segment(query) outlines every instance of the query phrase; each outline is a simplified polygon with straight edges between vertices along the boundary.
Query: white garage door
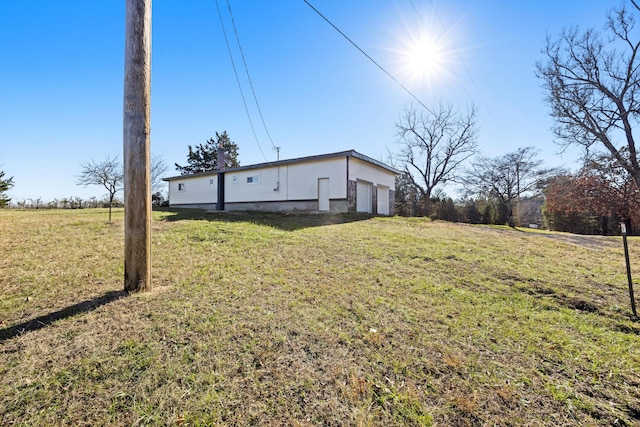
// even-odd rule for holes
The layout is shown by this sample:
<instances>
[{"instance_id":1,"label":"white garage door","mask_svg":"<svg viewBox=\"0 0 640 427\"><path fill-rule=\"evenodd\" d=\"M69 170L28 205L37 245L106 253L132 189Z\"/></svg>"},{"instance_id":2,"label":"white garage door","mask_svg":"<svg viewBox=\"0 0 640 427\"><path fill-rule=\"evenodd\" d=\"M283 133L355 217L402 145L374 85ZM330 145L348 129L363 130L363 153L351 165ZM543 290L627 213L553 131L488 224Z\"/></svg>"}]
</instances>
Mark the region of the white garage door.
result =
<instances>
[{"instance_id":1,"label":"white garage door","mask_svg":"<svg viewBox=\"0 0 640 427\"><path fill-rule=\"evenodd\" d=\"M373 184L361 181L357 181L356 194L356 208L357 212L362 212L371 213L372 209L372 185Z\"/></svg>"},{"instance_id":2,"label":"white garage door","mask_svg":"<svg viewBox=\"0 0 640 427\"><path fill-rule=\"evenodd\" d=\"M389 187L377 186L377 214L382 215L389 215Z\"/></svg>"}]
</instances>

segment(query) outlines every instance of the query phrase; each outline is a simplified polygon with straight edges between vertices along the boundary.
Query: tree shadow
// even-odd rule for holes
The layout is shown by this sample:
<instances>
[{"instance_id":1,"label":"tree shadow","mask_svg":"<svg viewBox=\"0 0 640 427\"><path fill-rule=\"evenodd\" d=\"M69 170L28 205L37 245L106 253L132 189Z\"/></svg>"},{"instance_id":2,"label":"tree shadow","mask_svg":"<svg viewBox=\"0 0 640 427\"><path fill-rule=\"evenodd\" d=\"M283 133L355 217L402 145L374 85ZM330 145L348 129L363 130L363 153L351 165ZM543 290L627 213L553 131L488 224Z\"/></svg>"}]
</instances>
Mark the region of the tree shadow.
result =
<instances>
[{"instance_id":1,"label":"tree shadow","mask_svg":"<svg viewBox=\"0 0 640 427\"><path fill-rule=\"evenodd\" d=\"M311 214L307 213L290 213L247 211L215 212L198 209L170 208L154 208L154 210L167 213L160 221L171 222L185 220L204 220L214 222L245 222L273 227L287 231L292 231L307 228L349 223L371 219L372 215L368 214L340 213L342 214L324 213Z\"/></svg>"},{"instance_id":2,"label":"tree shadow","mask_svg":"<svg viewBox=\"0 0 640 427\"><path fill-rule=\"evenodd\" d=\"M0 329L0 343L27 332L35 331L42 328L49 326L56 321L61 320L83 313L92 311L99 307L129 295L127 291L110 291L101 296L75 304L57 311L35 318L19 324L2 329Z\"/></svg>"}]
</instances>

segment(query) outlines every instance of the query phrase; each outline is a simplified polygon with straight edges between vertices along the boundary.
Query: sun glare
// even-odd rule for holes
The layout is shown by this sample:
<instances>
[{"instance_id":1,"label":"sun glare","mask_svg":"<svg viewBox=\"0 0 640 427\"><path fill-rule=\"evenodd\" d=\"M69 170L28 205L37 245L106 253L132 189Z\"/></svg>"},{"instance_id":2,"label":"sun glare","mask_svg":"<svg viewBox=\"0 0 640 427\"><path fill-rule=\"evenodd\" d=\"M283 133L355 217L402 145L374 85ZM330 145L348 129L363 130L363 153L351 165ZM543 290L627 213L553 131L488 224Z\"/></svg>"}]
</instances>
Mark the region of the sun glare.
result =
<instances>
[{"instance_id":1,"label":"sun glare","mask_svg":"<svg viewBox=\"0 0 640 427\"><path fill-rule=\"evenodd\" d=\"M439 17L426 13L421 15L426 20L413 18L403 22L403 26L399 28L396 38L397 46L393 49L399 69L399 74L410 86L434 88L440 87L453 77L454 67L458 61L459 53L454 47L461 33L459 26L454 24L444 24Z\"/></svg>"},{"instance_id":2,"label":"sun glare","mask_svg":"<svg viewBox=\"0 0 640 427\"><path fill-rule=\"evenodd\" d=\"M406 64L411 74L415 77L423 77L436 74L444 65L444 54L441 47L436 40L428 37L424 37L416 41L406 52Z\"/></svg>"}]
</instances>

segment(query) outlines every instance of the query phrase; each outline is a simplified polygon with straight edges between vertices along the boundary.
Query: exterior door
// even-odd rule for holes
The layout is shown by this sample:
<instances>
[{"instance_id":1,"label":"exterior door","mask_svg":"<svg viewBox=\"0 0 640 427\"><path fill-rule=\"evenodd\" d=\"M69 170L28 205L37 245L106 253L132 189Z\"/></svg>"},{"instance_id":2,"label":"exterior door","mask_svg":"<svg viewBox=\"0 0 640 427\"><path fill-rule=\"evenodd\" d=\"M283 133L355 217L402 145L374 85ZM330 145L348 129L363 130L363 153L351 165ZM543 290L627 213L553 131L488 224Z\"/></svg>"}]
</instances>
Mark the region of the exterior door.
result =
<instances>
[{"instance_id":1,"label":"exterior door","mask_svg":"<svg viewBox=\"0 0 640 427\"><path fill-rule=\"evenodd\" d=\"M318 211L330 211L329 190L329 178L319 178L318 181Z\"/></svg>"},{"instance_id":2,"label":"exterior door","mask_svg":"<svg viewBox=\"0 0 640 427\"><path fill-rule=\"evenodd\" d=\"M367 182L361 181L357 181L356 192L356 211L359 212L372 213L372 184Z\"/></svg>"},{"instance_id":3,"label":"exterior door","mask_svg":"<svg viewBox=\"0 0 640 427\"><path fill-rule=\"evenodd\" d=\"M377 214L382 215L389 215L389 187L377 186Z\"/></svg>"}]
</instances>

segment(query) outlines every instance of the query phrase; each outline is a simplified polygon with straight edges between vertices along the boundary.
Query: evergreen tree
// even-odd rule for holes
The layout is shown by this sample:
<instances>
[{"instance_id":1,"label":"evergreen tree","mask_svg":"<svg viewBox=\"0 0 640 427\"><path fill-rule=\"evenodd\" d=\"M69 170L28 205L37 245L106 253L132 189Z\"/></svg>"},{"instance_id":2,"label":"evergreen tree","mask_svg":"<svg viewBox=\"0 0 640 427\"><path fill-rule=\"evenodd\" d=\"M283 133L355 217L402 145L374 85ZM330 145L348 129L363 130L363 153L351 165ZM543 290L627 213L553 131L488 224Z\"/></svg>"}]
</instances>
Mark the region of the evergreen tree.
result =
<instances>
[{"instance_id":1,"label":"evergreen tree","mask_svg":"<svg viewBox=\"0 0 640 427\"><path fill-rule=\"evenodd\" d=\"M455 222L459 221L459 216L456 205L452 198L448 197L443 199L438 203L437 208L437 219L446 221Z\"/></svg>"},{"instance_id":2,"label":"evergreen tree","mask_svg":"<svg viewBox=\"0 0 640 427\"><path fill-rule=\"evenodd\" d=\"M6 207L9 203L11 199L6 197L4 193L10 189L13 185L13 177L5 179L3 178L6 172L0 171L0 208Z\"/></svg>"},{"instance_id":3,"label":"evergreen tree","mask_svg":"<svg viewBox=\"0 0 640 427\"><path fill-rule=\"evenodd\" d=\"M229 137L225 130L222 134L216 133L215 141L212 137L203 144L199 144L194 148L190 145L188 146L187 165L183 166L175 163L176 169L183 175L188 175L218 169L218 147L223 147L224 155L224 167L228 168L240 166L238 159L238 147Z\"/></svg>"},{"instance_id":4,"label":"evergreen tree","mask_svg":"<svg viewBox=\"0 0 640 427\"><path fill-rule=\"evenodd\" d=\"M474 224L478 224L482 222L482 215L476 204L476 200L470 199L465 202L464 208L464 212L465 218L468 223Z\"/></svg>"},{"instance_id":5,"label":"evergreen tree","mask_svg":"<svg viewBox=\"0 0 640 427\"><path fill-rule=\"evenodd\" d=\"M418 190L405 173L396 176L395 210L399 216L416 216L419 210L420 198L420 194Z\"/></svg>"},{"instance_id":6,"label":"evergreen tree","mask_svg":"<svg viewBox=\"0 0 640 427\"><path fill-rule=\"evenodd\" d=\"M495 224L495 210L493 205L489 203L486 203L482 211L481 220L481 224Z\"/></svg>"}]
</instances>

